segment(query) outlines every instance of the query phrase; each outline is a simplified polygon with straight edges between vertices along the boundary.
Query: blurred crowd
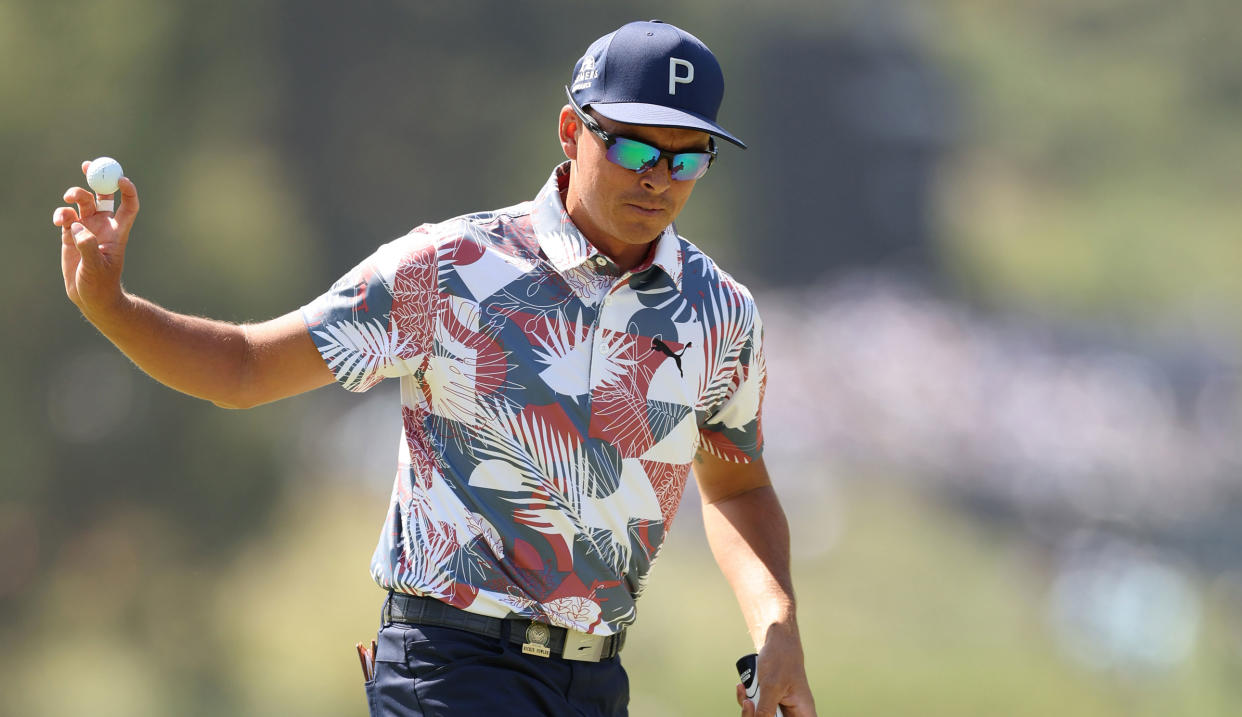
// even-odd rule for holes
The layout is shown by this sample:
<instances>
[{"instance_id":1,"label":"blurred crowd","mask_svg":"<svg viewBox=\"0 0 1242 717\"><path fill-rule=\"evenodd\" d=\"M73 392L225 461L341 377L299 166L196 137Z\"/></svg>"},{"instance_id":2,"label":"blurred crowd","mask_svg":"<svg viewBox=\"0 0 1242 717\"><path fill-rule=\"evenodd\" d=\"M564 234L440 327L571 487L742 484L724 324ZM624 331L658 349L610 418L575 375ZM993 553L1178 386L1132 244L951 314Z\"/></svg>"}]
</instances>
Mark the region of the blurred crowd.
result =
<instances>
[{"instance_id":1,"label":"blurred crowd","mask_svg":"<svg viewBox=\"0 0 1242 717\"><path fill-rule=\"evenodd\" d=\"M764 415L769 454L786 492L810 496L823 488L798 482L808 466L827 467L828 474L861 481L872 475L914 483L961 504L977 517L1014 527L1049 556L1048 626L1068 655L1087 666L1134 676L1174 667L1192 654L1201 620L1201 586L1242 566L1242 537L1230 516L1237 503L1236 476L1242 461L1238 352L1219 336L1130 339L1029 318L989 315L893 278L867 275L816 290L763 296L770 377ZM797 515L801 501L788 503Z\"/></svg>"},{"instance_id":2,"label":"blurred crowd","mask_svg":"<svg viewBox=\"0 0 1242 717\"><path fill-rule=\"evenodd\" d=\"M1195 520L1216 505L1240 466L1239 368L1233 347L1208 342L1168 344L1152 337L1134 343L1029 318L989 316L906 283L871 276L841 282L825 289L762 296L769 351L770 382L766 404L767 435L773 454L825 461L849 469L867 468L955 486L1020 511L1063 513L1082 521L1126 520L1160 526Z\"/></svg>"}]
</instances>

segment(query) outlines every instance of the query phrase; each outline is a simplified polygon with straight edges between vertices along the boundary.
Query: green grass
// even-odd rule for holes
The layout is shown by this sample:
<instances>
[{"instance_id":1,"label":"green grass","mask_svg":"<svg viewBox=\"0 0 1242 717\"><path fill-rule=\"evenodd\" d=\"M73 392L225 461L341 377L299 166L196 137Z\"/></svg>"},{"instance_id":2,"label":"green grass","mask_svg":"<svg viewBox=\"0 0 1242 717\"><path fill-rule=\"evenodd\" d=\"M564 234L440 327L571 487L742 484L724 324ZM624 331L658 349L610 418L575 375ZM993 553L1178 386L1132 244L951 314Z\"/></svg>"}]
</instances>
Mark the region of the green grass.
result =
<instances>
[{"instance_id":1,"label":"green grass","mask_svg":"<svg viewBox=\"0 0 1242 717\"><path fill-rule=\"evenodd\" d=\"M835 549L797 564L795 576L809 673L821 715L1121 715L1214 714L1234 696L1218 672L1229 660L1205 648L1192 664L1169 675L1129 685L1115 675L1091 673L1063 658L1044 622L1048 580L1045 560L1015 535L980 527L938 504L901 490L856 487L847 493L846 527ZM706 552L692 536L675 536L659 566L626 655L634 692L635 714L714 715L731 713L731 661L749 648L736 605Z\"/></svg>"}]
</instances>

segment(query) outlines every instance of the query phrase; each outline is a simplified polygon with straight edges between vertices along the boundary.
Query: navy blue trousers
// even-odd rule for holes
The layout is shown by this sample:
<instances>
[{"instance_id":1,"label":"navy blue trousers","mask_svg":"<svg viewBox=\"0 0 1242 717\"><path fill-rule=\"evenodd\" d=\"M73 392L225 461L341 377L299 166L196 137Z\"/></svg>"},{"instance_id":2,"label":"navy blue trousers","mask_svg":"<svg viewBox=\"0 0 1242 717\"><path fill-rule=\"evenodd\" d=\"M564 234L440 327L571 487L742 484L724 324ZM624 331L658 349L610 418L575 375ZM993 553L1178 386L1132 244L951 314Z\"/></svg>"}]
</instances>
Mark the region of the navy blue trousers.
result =
<instances>
[{"instance_id":1,"label":"navy blue trousers","mask_svg":"<svg viewBox=\"0 0 1242 717\"><path fill-rule=\"evenodd\" d=\"M520 645L451 628L387 623L378 633L374 680L365 685L372 717L507 715L522 717L562 716L614 717L627 715L629 692L628 678L618 656L595 663L568 661L555 656L544 658L522 653Z\"/></svg>"}]
</instances>

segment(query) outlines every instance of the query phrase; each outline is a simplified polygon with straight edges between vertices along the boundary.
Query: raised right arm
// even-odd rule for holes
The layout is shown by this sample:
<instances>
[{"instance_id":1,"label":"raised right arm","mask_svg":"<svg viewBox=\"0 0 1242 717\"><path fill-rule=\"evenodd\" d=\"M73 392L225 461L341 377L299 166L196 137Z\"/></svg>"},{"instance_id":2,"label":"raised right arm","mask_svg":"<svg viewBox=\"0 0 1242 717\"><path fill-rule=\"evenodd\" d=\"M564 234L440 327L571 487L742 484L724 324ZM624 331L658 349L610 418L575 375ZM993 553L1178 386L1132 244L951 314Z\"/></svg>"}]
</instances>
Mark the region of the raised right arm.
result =
<instances>
[{"instance_id":1,"label":"raised right arm","mask_svg":"<svg viewBox=\"0 0 1242 717\"><path fill-rule=\"evenodd\" d=\"M136 189L128 177L120 180L122 203L117 214L97 211L93 192L74 186L63 195L67 203L77 205L57 208L52 222L61 229L63 274L67 296L98 329L141 369L170 388L231 408L246 408L291 396L331 383L334 379L315 346L298 311L259 324L243 325L178 314L125 292L120 282L127 242L139 207Z\"/></svg>"}]
</instances>

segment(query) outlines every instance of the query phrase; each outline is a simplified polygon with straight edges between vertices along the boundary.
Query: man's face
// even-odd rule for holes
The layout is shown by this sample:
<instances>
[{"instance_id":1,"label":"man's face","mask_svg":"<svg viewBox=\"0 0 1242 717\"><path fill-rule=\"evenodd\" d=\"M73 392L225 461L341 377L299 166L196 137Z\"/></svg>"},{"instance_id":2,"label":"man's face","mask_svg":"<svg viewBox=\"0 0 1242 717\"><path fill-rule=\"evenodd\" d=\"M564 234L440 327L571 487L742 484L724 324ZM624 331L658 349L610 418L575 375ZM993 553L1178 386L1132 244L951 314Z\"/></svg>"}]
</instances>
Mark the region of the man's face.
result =
<instances>
[{"instance_id":1,"label":"man's face","mask_svg":"<svg viewBox=\"0 0 1242 717\"><path fill-rule=\"evenodd\" d=\"M566 155L573 161L566 204L571 219L590 241L620 264L637 263L646 255L647 247L677 217L693 190L695 180L671 180L667 158L662 160L653 168L640 174L617 165L607 159L604 141L584 127L571 107L565 106L560 115L560 136ZM593 117L606 132L641 141L671 152L704 151L709 145L709 135L701 131L633 125L615 122L592 113Z\"/></svg>"}]
</instances>

